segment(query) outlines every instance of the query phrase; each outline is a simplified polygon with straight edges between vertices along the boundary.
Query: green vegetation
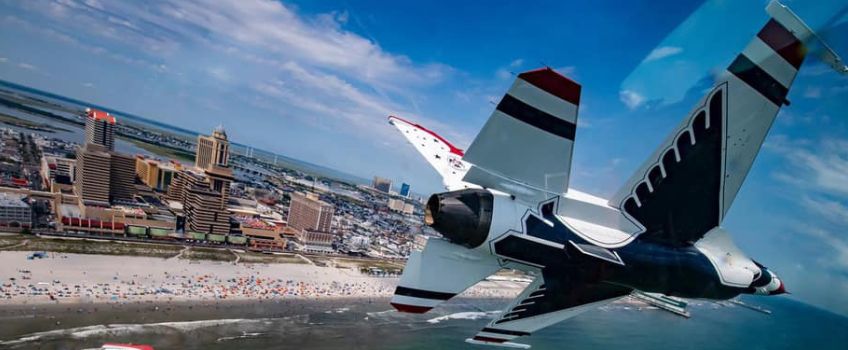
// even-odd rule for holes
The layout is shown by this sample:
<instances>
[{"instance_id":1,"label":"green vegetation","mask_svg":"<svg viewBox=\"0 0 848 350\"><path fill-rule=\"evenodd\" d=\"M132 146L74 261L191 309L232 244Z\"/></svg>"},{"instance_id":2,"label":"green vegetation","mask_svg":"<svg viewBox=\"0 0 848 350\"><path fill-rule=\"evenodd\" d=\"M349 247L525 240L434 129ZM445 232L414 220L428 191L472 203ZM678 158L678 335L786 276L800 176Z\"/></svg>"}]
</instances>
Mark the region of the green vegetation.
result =
<instances>
[{"instance_id":1,"label":"green vegetation","mask_svg":"<svg viewBox=\"0 0 848 350\"><path fill-rule=\"evenodd\" d=\"M119 136L119 138L130 142L139 147L156 155L177 160L181 160L190 162L194 162L195 158L195 155L189 152L153 144L136 139L122 136Z\"/></svg>"},{"instance_id":2,"label":"green vegetation","mask_svg":"<svg viewBox=\"0 0 848 350\"><path fill-rule=\"evenodd\" d=\"M306 262L302 259L292 254L265 254L249 252L242 253L236 253L239 257L239 263L264 263L268 264L281 263L290 263L305 264Z\"/></svg>"},{"instance_id":3,"label":"green vegetation","mask_svg":"<svg viewBox=\"0 0 848 350\"><path fill-rule=\"evenodd\" d=\"M22 235L4 235L0 237L0 251L5 250L10 247L21 244L26 241L26 237Z\"/></svg>"},{"instance_id":4,"label":"green vegetation","mask_svg":"<svg viewBox=\"0 0 848 350\"><path fill-rule=\"evenodd\" d=\"M39 123L24 119L18 118L18 117L2 113L0 113L0 122L9 125L34 130L50 132L59 131L70 131L56 126L44 123Z\"/></svg>"},{"instance_id":5,"label":"green vegetation","mask_svg":"<svg viewBox=\"0 0 848 350\"><path fill-rule=\"evenodd\" d=\"M55 238L46 238L37 236L16 234L0 235L0 251L43 251L61 253L114 255L169 258L176 257L189 260L204 260L228 262L274 264L303 264L308 263L294 254L267 254L251 252L238 252L225 249L201 247L188 247L179 245L102 240ZM319 266L332 266L359 270L371 268L378 268L388 271L400 271L403 267L403 263L362 258L354 258L317 255L311 255L307 257Z\"/></svg>"},{"instance_id":6,"label":"green vegetation","mask_svg":"<svg viewBox=\"0 0 848 350\"><path fill-rule=\"evenodd\" d=\"M63 253L117 255L170 258L178 255L182 247L174 245L140 243L113 241L98 241L74 239L46 238L27 236L5 236L0 238L0 250L29 251L43 251Z\"/></svg>"},{"instance_id":7,"label":"green vegetation","mask_svg":"<svg viewBox=\"0 0 848 350\"><path fill-rule=\"evenodd\" d=\"M344 268L348 268L359 269L373 267L380 268L386 270L392 270L401 269L404 267L404 263L385 260L378 260L363 258L344 258L329 256L311 255L307 257L319 266L334 266Z\"/></svg>"},{"instance_id":8,"label":"green vegetation","mask_svg":"<svg viewBox=\"0 0 848 350\"><path fill-rule=\"evenodd\" d=\"M196 260L206 260L230 262L234 262L236 258L236 254L224 249L206 248L196 247L190 247L183 252L180 256L181 259Z\"/></svg>"}]
</instances>

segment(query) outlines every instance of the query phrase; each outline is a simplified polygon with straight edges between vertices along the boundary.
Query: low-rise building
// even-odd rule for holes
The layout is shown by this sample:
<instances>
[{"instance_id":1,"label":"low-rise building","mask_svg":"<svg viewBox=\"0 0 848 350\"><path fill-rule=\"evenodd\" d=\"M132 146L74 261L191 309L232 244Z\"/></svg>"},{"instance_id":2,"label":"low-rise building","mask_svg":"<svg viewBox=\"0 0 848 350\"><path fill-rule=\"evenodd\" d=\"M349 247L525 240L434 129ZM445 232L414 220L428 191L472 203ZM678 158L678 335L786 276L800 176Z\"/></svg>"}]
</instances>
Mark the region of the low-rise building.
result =
<instances>
[{"instance_id":1,"label":"low-rise building","mask_svg":"<svg viewBox=\"0 0 848 350\"><path fill-rule=\"evenodd\" d=\"M281 251L286 248L286 239L283 238L276 225L264 221L254 217L237 215L232 217L239 224L242 234L248 238L252 249L266 251L266 250Z\"/></svg>"},{"instance_id":2,"label":"low-rise building","mask_svg":"<svg viewBox=\"0 0 848 350\"><path fill-rule=\"evenodd\" d=\"M0 196L0 227L7 228L30 228L32 225L32 211L30 205L24 201L24 196L8 193L2 193Z\"/></svg>"},{"instance_id":3,"label":"low-rise building","mask_svg":"<svg viewBox=\"0 0 848 350\"><path fill-rule=\"evenodd\" d=\"M167 192L175 177L176 172L182 169L180 163L174 161L164 162L139 155L136 158L135 171L140 181L153 189L163 192Z\"/></svg>"},{"instance_id":4,"label":"low-rise building","mask_svg":"<svg viewBox=\"0 0 848 350\"><path fill-rule=\"evenodd\" d=\"M76 160L55 155L43 155L41 162L41 168L40 173L44 186L52 192L68 192L72 190L76 168Z\"/></svg>"},{"instance_id":5,"label":"low-rise building","mask_svg":"<svg viewBox=\"0 0 848 350\"><path fill-rule=\"evenodd\" d=\"M304 230L301 234L299 240L304 251L315 253L331 253L335 252L332 245L336 235L331 233L309 230Z\"/></svg>"}]
</instances>

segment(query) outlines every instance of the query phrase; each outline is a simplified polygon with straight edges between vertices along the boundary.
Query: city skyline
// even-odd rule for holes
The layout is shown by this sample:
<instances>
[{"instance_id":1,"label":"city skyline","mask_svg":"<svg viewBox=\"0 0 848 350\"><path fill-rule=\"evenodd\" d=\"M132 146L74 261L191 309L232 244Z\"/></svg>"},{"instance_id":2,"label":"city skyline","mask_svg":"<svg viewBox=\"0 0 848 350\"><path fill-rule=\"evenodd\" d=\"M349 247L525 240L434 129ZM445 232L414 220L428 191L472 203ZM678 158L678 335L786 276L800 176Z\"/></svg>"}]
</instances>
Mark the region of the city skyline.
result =
<instances>
[{"instance_id":1,"label":"city skyline","mask_svg":"<svg viewBox=\"0 0 848 350\"><path fill-rule=\"evenodd\" d=\"M208 130L223 121L234 140L255 140L256 146L369 178L374 175L389 176L397 183L410 183L420 192L439 190L438 179L384 120L390 114L398 114L432 129L465 149L517 72L547 64L585 86L575 149L573 186L608 196L685 114L711 81L710 69L725 65L762 21L762 2L754 1L733 7L715 2L700 5L668 3L662 17L645 4L623 4L601 9L552 3L530 8L493 7L486 19L470 16L479 6L459 6L449 15L407 4L270 2L233 9L222 3L202 9L195 3L156 3L148 6L163 18L150 18L132 4L2 3L5 47L0 52L0 76L6 80L124 110L194 130ZM848 240L843 234L848 225L848 177L844 171L848 134L844 113L848 83L815 60L808 61L789 97L793 104L780 115L727 223L739 244L788 275L788 289L808 301L848 313L838 296L848 292ZM793 8L829 39L837 52L848 55L845 30L844 6L792 2ZM41 50L67 53L69 69L56 66ZM431 32L422 25L402 25L426 17L442 30ZM235 28L215 15L227 12L234 23L253 23ZM720 15L733 19L719 29L709 20ZM493 30L510 19L516 26ZM118 42L121 37L143 49ZM85 26L100 20L109 26ZM29 24L36 20L46 23L42 28ZM724 39L698 42L697 37ZM825 256L810 256L811 252L825 252ZM458 24L467 15L471 23ZM629 34L622 27L637 28Z\"/></svg>"}]
</instances>

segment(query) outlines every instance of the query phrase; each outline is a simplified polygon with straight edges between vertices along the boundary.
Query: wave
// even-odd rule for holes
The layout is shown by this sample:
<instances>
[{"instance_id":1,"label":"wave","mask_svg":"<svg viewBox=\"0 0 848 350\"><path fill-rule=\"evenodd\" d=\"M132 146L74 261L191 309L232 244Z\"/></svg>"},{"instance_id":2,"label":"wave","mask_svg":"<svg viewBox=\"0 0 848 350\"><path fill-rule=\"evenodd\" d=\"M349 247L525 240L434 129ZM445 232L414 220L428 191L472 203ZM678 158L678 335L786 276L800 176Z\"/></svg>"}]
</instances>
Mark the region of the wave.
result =
<instances>
[{"instance_id":1,"label":"wave","mask_svg":"<svg viewBox=\"0 0 848 350\"><path fill-rule=\"evenodd\" d=\"M500 311L487 311L485 312L460 312L438 317L427 320L428 323L433 324L437 324L443 321L452 320L475 320L479 319L500 313Z\"/></svg>"},{"instance_id":2,"label":"wave","mask_svg":"<svg viewBox=\"0 0 848 350\"><path fill-rule=\"evenodd\" d=\"M38 341L53 338L65 338L69 337L79 339L96 336L107 335L113 336L144 332L153 328L167 328L185 332L208 327L212 327L231 324L239 324L257 322L264 322L272 320L268 318L262 318L258 319L221 319L175 322L168 322L137 324L117 324L95 325L70 328L39 332L28 334L13 340L0 341L0 345L7 346Z\"/></svg>"},{"instance_id":3,"label":"wave","mask_svg":"<svg viewBox=\"0 0 848 350\"><path fill-rule=\"evenodd\" d=\"M398 312L394 309L389 309L387 310L375 312L370 312L366 313L368 316L373 317L377 317L388 314L396 312Z\"/></svg>"},{"instance_id":4,"label":"wave","mask_svg":"<svg viewBox=\"0 0 848 350\"><path fill-rule=\"evenodd\" d=\"M339 314L344 313L350 310L349 308L345 307L341 308L339 308L332 310L328 310L323 313L329 314L333 313L337 313Z\"/></svg>"},{"instance_id":5,"label":"wave","mask_svg":"<svg viewBox=\"0 0 848 350\"><path fill-rule=\"evenodd\" d=\"M216 339L216 342L221 343L219 342L224 342L233 340L237 340L250 338L254 338L259 337L265 334L266 333L261 333L257 332L253 333L249 332L242 332L242 335L237 336L223 337Z\"/></svg>"}]
</instances>

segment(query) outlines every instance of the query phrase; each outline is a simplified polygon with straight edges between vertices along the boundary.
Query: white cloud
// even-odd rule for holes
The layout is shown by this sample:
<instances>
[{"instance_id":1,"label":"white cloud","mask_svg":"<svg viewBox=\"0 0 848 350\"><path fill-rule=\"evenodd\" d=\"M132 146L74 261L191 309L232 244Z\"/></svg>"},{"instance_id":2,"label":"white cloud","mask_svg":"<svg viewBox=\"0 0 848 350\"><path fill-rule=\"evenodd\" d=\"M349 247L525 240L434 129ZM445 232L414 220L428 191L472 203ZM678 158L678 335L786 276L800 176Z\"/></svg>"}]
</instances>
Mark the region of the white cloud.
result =
<instances>
[{"instance_id":1,"label":"white cloud","mask_svg":"<svg viewBox=\"0 0 848 350\"><path fill-rule=\"evenodd\" d=\"M804 139L790 139L784 135L776 135L764 145L767 150L778 153L786 158L786 167L775 172L774 177L779 181L783 182L800 191L797 195L799 205L809 213L809 219L794 226L794 231L817 239L832 250L836 255L836 259L823 259L824 262L835 261L831 267L848 272L848 237L842 235L848 228L848 174L848 139L830 138L815 142Z\"/></svg>"},{"instance_id":2,"label":"white cloud","mask_svg":"<svg viewBox=\"0 0 848 350\"><path fill-rule=\"evenodd\" d=\"M829 230L826 230L815 226L797 227L798 232L811 236L820 240L832 249L836 254L836 259L832 261L835 263L829 267L840 269L848 269L848 243L843 238L838 236ZM827 262L827 259L822 262Z\"/></svg>"},{"instance_id":3,"label":"white cloud","mask_svg":"<svg viewBox=\"0 0 848 350\"><path fill-rule=\"evenodd\" d=\"M821 87L814 86L810 86L805 89L803 96L806 98L812 99L816 99L821 98L822 95L822 91Z\"/></svg>"},{"instance_id":4,"label":"white cloud","mask_svg":"<svg viewBox=\"0 0 848 350\"><path fill-rule=\"evenodd\" d=\"M788 159L790 166L788 177L801 179L805 188L833 195L848 196L848 139L831 138L823 140L816 144L805 147L807 141L786 142L782 144L778 142L768 144L769 148L784 154Z\"/></svg>"},{"instance_id":5,"label":"white cloud","mask_svg":"<svg viewBox=\"0 0 848 350\"><path fill-rule=\"evenodd\" d=\"M619 97L620 101L626 105L631 111L639 107L645 102L645 98L640 94L634 91L630 90L623 90L619 92Z\"/></svg>"},{"instance_id":6,"label":"white cloud","mask_svg":"<svg viewBox=\"0 0 848 350\"><path fill-rule=\"evenodd\" d=\"M0 57L0 63L5 63L9 61L9 59L5 57Z\"/></svg>"},{"instance_id":7,"label":"white cloud","mask_svg":"<svg viewBox=\"0 0 848 350\"><path fill-rule=\"evenodd\" d=\"M522 66L524 62L524 60L520 58L513 60L509 65L510 67L515 68Z\"/></svg>"},{"instance_id":8,"label":"white cloud","mask_svg":"<svg viewBox=\"0 0 848 350\"><path fill-rule=\"evenodd\" d=\"M642 62L649 62L676 55L682 52L684 50L680 47L668 46L665 46L656 48L649 53L647 57Z\"/></svg>"},{"instance_id":9,"label":"white cloud","mask_svg":"<svg viewBox=\"0 0 848 350\"><path fill-rule=\"evenodd\" d=\"M386 51L375 41L342 28L351 17L348 12L335 12L309 17L298 14L290 6L277 1L243 1L165 0L158 3L89 1L85 4L70 2L50 2L34 0L17 4L37 15L46 15L48 20L38 27L30 25L28 29L60 42L78 47L91 53L129 64L141 65L157 73L180 77L189 84L204 84L204 79L213 81L222 89L239 90L246 87L263 94L250 102L274 111L272 115L289 117L294 114L286 106L310 113L307 119L320 120L325 127L341 129L364 136L392 128L384 128L386 113L392 113L415 119L423 124L438 125L417 112L418 90L440 83L453 69L440 63L416 63L406 56ZM91 23L106 23L111 25L92 26ZM353 124L361 129L348 129Z\"/></svg>"},{"instance_id":10,"label":"white cloud","mask_svg":"<svg viewBox=\"0 0 848 350\"><path fill-rule=\"evenodd\" d=\"M561 67L554 69L554 70L567 77L571 78L575 78L576 76L576 67L574 66L563 66L565 67Z\"/></svg>"},{"instance_id":11,"label":"white cloud","mask_svg":"<svg viewBox=\"0 0 848 350\"><path fill-rule=\"evenodd\" d=\"M90 82L85 82L87 83L83 83L82 86L89 88L93 88L94 86L94 84Z\"/></svg>"},{"instance_id":12,"label":"white cloud","mask_svg":"<svg viewBox=\"0 0 848 350\"><path fill-rule=\"evenodd\" d=\"M496 71L496 77L501 80L507 80L513 77L513 73L512 73L506 69L502 68L501 68Z\"/></svg>"},{"instance_id":13,"label":"white cloud","mask_svg":"<svg viewBox=\"0 0 848 350\"><path fill-rule=\"evenodd\" d=\"M826 219L833 224L848 226L848 206L836 200L820 197L815 198L808 196L801 197L801 205L809 211L813 212Z\"/></svg>"},{"instance_id":14,"label":"white cloud","mask_svg":"<svg viewBox=\"0 0 848 350\"><path fill-rule=\"evenodd\" d=\"M22 69L30 70L34 71L37 70L37 67L31 64L27 63L19 63L17 66Z\"/></svg>"}]
</instances>

